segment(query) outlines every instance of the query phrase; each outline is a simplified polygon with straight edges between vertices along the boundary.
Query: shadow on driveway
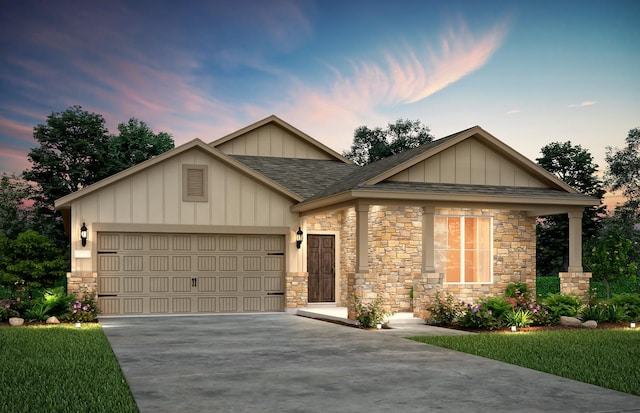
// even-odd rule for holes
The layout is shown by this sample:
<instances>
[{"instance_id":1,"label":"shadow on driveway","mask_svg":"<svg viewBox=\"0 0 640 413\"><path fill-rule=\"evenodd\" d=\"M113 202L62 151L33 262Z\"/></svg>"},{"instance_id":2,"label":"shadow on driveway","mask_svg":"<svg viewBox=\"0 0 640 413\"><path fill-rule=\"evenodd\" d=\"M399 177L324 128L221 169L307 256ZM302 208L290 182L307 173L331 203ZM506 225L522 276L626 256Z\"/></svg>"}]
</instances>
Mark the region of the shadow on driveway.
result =
<instances>
[{"instance_id":1,"label":"shadow on driveway","mask_svg":"<svg viewBox=\"0 0 640 413\"><path fill-rule=\"evenodd\" d=\"M286 314L246 314L236 315L179 316L100 319L101 323L130 386L141 412L391 412L395 413L412 412L587 412L640 411L640 397L630 395L500 362L411 341L386 331L366 331Z\"/></svg>"}]
</instances>

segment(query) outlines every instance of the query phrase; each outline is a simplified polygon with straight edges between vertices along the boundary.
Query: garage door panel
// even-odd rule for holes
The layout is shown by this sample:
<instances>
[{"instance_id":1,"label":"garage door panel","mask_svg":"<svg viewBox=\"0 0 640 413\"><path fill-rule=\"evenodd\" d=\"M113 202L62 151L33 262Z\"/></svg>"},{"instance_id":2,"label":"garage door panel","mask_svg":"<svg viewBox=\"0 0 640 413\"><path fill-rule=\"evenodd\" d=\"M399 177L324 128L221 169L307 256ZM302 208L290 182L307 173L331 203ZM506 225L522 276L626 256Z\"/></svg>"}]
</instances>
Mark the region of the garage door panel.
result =
<instances>
[{"instance_id":1,"label":"garage door panel","mask_svg":"<svg viewBox=\"0 0 640 413\"><path fill-rule=\"evenodd\" d=\"M262 297L244 297L243 300L243 307L242 311L253 312L258 312L262 311Z\"/></svg>"},{"instance_id":2,"label":"garage door panel","mask_svg":"<svg viewBox=\"0 0 640 413\"><path fill-rule=\"evenodd\" d=\"M216 292L217 277L198 277L197 280L197 287L199 292Z\"/></svg>"},{"instance_id":3,"label":"garage door panel","mask_svg":"<svg viewBox=\"0 0 640 413\"><path fill-rule=\"evenodd\" d=\"M192 288L192 278L190 277L173 277L172 280L172 292L190 292Z\"/></svg>"},{"instance_id":4,"label":"garage door panel","mask_svg":"<svg viewBox=\"0 0 640 413\"><path fill-rule=\"evenodd\" d=\"M237 312L238 310L238 298L236 297L220 297L219 300L219 306L218 308L219 312Z\"/></svg>"},{"instance_id":5,"label":"garage door panel","mask_svg":"<svg viewBox=\"0 0 640 413\"><path fill-rule=\"evenodd\" d=\"M282 308L284 308L284 296L280 295L274 296L268 296L264 297L264 311L271 312L282 311Z\"/></svg>"},{"instance_id":6,"label":"garage door panel","mask_svg":"<svg viewBox=\"0 0 640 413\"><path fill-rule=\"evenodd\" d=\"M264 290L270 292L280 292L284 291L284 279L279 276L268 276L264 278Z\"/></svg>"},{"instance_id":7,"label":"garage door panel","mask_svg":"<svg viewBox=\"0 0 640 413\"><path fill-rule=\"evenodd\" d=\"M123 277L123 284L122 293L142 293L143 289L144 281L142 277Z\"/></svg>"},{"instance_id":8,"label":"garage door panel","mask_svg":"<svg viewBox=\"0 0 640 413\"><path fill-rule=\"evenodd\" d=\"M191 304L192 300L191 297L175 297L171 300L172 302L172 309L174 313L192 313L192 308Z\"/></svg>"},{"instance_id":9,"label":"garage door panel","mask_svg":"<svg viewBox=\"0 0 640 413\"><path fill-rule=\"evenodd\" d=\"M149 277L149 292L154 293L169 292L169 283L170 285L169 277Z\"/></svg>"},{"instance_id":10,"label":"garage door panel","mask_svg":"<svg viewBox=\"0 0 640 413\"><path fill-rule=\"evenodd\" d=\"M103 276L98 278L98 288L99 292L104 294L107 293L112 294L116 294L120 292L120 282L121 278L119 277Z\"/></svg>"},{"instance_id":11,"label":"garage door panel","mask_svg":"<svg viewBox=\"0 0 640 413\"><path fill-rule=\"evenodd\" d=\"M122 298L122 308L123 306L122 312L125 314L143 314L143 298Z\"/></svg>"},{"instance_id":12,"label":"garage door panel","mask_svg":"<svg viewBox=\"0 0 640 413\"><path fill-rule=\"evenodd\" d=\"M133 234L100 232L97 243L105 249L98 249L98 299L102 314L154 314L284 311L284 270L285 266L284 247L284 236L199 234Z\"/></svg>"},{"instance_id":13,"label":"garage door panel","mask_svg":"<svg viewBox=\"0 0 640 413\"><path fill-rule=\"evenodd\" d=\"M170 312L169 302L169 298L149 298L149 312L153 314L157 314L168 313Z\"/></svg>"},{"instance_id":14,"label":"garage door panel","mask_svg":"<svg viewBox=\"0 0 640 413\"><path fill-rule=\"evenodd\" d=\"M218 257L212 256L198 256L197 259L197 268L199 272L204 271L216 271L216 258Z\"/></svg>"},{"instance_id":15,"label":"garage door panel","mask_svg":"<svg viewBox=\"0 0 640 413\"><path fill-rule=\"evenodd\" d=\"M262 277L253 277L245 276L243 279L243 291L246 292L257 292L262 290Z\"/></svg>"},{"instance_id":16,"label":"garage door panel","mask_svg":"<svg viewBox=\"0 0 640 413\"><path fill-rule=\"evenodd\" d=\"M237 277L219 277L219 290L222 292L237 292L238 290L238 282Z\"/></svg>"},{"instance_id":17,"label":"garage door panel","mask_svg":"<svg viewBox=\"0 0 640 413\"><path fill-rule=\"evenodd\" d=\"M100 254L98 258L98 271L103 272L115 272L120 271L120 257L115 255L104 255Z\"/></svg>"}]
</instances>

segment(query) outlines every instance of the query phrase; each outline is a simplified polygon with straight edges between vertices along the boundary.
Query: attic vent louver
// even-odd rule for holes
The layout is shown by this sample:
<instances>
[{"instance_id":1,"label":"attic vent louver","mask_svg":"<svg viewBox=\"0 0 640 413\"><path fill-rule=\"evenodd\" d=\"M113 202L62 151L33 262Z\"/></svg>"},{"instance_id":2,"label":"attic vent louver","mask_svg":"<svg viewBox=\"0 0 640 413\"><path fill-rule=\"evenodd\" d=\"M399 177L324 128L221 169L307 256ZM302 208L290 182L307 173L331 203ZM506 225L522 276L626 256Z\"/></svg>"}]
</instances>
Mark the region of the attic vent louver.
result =
<instances>
[{"instance_id":1,"label":"attic vent louver","mask_svg":"<svg viewBox=\"0 0 640 413\"><path fill-rule=\"evenodd\" d=\"M183 165L182 170L183 192L183 201L188 202L208 202L208 169L207 165Z\"/></svg>"}]
</instances>

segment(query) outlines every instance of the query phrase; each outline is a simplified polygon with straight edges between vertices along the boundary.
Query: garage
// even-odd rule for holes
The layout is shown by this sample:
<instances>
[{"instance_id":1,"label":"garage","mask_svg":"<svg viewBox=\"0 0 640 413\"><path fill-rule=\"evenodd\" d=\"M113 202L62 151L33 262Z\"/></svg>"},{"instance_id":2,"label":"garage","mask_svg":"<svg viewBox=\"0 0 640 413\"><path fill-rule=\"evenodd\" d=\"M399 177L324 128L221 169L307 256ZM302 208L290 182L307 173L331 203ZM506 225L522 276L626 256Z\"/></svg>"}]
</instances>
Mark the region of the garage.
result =
<instances>
[{"instance_id":1,"label":"garage","mask_svg":"<svg viewBox=\"0 0 640 413\"><path fill-rule=\"evenodd\" d=\"M285 240L283 235L207 234L99 232L97 236L97 293L100 310L103 315L169 314L267 312L284 311Z\"/></svg>"}]
</instances>

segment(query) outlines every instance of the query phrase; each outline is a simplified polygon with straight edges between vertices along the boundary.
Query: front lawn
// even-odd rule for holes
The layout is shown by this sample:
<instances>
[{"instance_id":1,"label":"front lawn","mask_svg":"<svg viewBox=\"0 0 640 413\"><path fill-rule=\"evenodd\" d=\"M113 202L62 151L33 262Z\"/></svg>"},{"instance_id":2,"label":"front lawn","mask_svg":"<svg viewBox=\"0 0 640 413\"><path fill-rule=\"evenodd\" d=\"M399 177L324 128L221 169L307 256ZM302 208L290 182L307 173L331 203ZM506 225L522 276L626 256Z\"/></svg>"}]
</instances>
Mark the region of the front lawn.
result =
<instances>
[{"instance_id":1,"label":"front lawn","mask_svg":"<svg viewBox=\"0 0 640 413\"><path fill-rule=\"evenodd\" d=\"M81 328L77 328L72 324L64 324L52 326L0 327L0 387L2 394L0 398L0 411L5 412L139 412L122 372L106 338L99 324L83 323Z\"/></svg>"},{"instance_id":2,"label":"front lawn","mask_svg":"<svg viewBox=\"0 0 640 413\"><path fill-rule=\"evenodd\" d=\"M459 336L427 336L411 337L413 340L505 362L627 393L640 396L640 329L619 329L615 330L564 330L515 333L489 333Z\"/></svg>"}]
</instances>

